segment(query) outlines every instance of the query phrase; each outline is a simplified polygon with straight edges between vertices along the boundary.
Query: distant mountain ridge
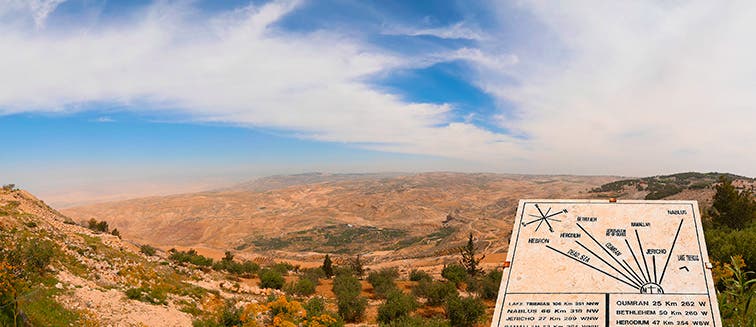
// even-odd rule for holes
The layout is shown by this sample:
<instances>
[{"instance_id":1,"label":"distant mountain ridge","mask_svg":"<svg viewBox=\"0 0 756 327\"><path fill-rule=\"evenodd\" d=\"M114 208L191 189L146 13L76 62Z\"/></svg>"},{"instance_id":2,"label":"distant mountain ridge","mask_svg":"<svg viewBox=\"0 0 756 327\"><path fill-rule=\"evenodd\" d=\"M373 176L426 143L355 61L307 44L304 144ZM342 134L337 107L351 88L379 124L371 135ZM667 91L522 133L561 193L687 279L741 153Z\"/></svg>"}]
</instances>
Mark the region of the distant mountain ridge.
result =
<instances>
[{"instance_id":1,"label":"distant mountain ridge","mask_svg":"<svg viewBox=\"0 0 756 327\"><path fill-rule=\"evenodd\" d=\"M591 190L592 193L601 194L608 196L620 197L639 192L646 192L644 199L651 200L661 199L679 194L685 190L708 189L718 182L719 178L723 176L728 179L735 181L737 186L746 189L753 189L755 184L755 179L743 176L728 173L708 172L710 173L689 172L666 175L660 175L640 178L624 179L605 184Z\"/></svg>"},{"instance_id":2,"label":"distant mountain ridge","mask_svg":"<svg viewBox=\"0 0 756 327\"><path fill-rule=\"evenodd\" d=\"M275 175L263 177L234 185L230 187L220 189L220 191L244 191L261 192L284 188L297 185L311 184L329 182L334 182L352 180L390 178L399 176L410 175L411 173L392 172L386 173L333 173L309 172L305 173L286 175Z\"/></svg>"}]
</instances>

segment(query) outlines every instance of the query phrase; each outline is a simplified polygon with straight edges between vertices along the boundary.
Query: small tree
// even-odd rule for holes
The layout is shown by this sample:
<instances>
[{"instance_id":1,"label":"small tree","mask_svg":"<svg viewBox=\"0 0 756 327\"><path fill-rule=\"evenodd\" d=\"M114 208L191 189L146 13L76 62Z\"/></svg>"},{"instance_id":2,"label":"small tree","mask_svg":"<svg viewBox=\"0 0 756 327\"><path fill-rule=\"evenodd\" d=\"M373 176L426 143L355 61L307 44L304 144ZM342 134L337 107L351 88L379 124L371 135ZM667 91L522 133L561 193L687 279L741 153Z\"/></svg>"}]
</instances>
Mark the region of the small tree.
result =
<instances>
[{"instance_id":1,"label":"small tree","mask_svg":"<svg viewBox=\"0 0 756 327\"><path fill-rule=\"evenodd\" d=\"M332 262L329 255L327 253L323 262L322 269L325 274L326 278L330 278L334 276L334 274Z\"/></svg>"},{"instance_id":2,"label":"small tree","mask_svg":"<svg viewBox=\"0 0 756 327\"><path fill-rule=\"evenodd\" d=\"M361 255L358 254L354 259L350 260L350 266L355 275L359 278L361 278L364 274L364 265L361 259Z\"/></svg>"},{"instance_id":3,"label":"small tree","mask_svg":"<svg viewBox=\"0 0 756 327\"><path fill-rule=\"evenodd\" d=\"M409 273L409 277L410 281L432 280L432 277L426 272L422 270L414 269Z\"/></svg>"},{"instance_id":4,"label":"small tree","mask_svg":"<svg viewBox=\"0 0 756 327\"><path fill-rule=\"evenodd\" d=\"M476 258L477 248L474 243L472 231L469 235L467 244L460 251L462 258L460 262L465 268L469 276L475 276L482 272L479 266L480 261L485 257L485 255L480 257L481 258Z\"/></svg>"},{"instance_id":5,"label":"small tree","mask_svg":"<svg viewBox=\"0 0 756 327\"><path fill-rule=\"evenodd\" d=\"M87 227L92 230L94 230L96 229L98 225L98 221L96 219L92 218L87 222Z\"/></svg>"},{"instance_id":6,"label":"small tree","mask_svg":"<svg viewBox=\"0 0 756 327\"><path fill-rule=\"evenodd\" d=\"M94 231L99 232L103 232L107 233L109 231L109 227L107 222L105 221L98 222L96 219L92 218L87 222L88 228Z\"/></svg>"},{"instance_id":7,"label":"small tree","mask_svg":"<svg viewBox=\"0 0 756 327\"><path fill-rule=\"evenodd\" d=\"M377 321L383 323L389 323L392 321L409 316L410 313L416 309L418 305L415 299L411 296L405 294L398 290L394 290L388 293L385 303L378 308L378 314Z\"/></svg>"},{"instance_id":8,"label":"small tree","mask_svg":"<svg viewBox=\"0 0 756 327\"><path fill-rule=\"evenodd\" d=\"M117 228L116 228L111 231L111 234L119 238L120 240L121 236L121 235Z\"/></svg>"},{"instance_id":9,"label":"small tree","mask_svg":"<svg viewBox=\"0 0 756 327\"><path fill-rule=\"evenodd\" d=\"M491 300L496 300L498 292L502 277L502 271L498 270L490 270L487 274L479 276L470 280L467 290L473 292L477 293L482 299Z\"/></svg>"},{"instance_id":10,"label":"small tree","mask_svg":"<svg viewBox=\"0 0 756 327\"><path fill-rule=\"evenodd\" d=\"M232 262L234 258L234 255L229 251L225 251L224 256L221 260L225 262Z\"/></svg>"},{"instance_id":11,"label":"small tree","mask_svg":"<svg viewBox=\"0 0 756 327\"><path fill-rule=\"evenodd\" d=\"M712 207L710 212L715 224L722 225L735 229L743 229L756 219L756 203L752 200L752 195L750 191L745 191L739 192L732 184L731 180L721 175L718 185L716 187L716 194L714 195Z\"/></svg>"},{"instance_id":12,"label":"small tree","mask_svg":"<svg viewBox=\"0 0 756 327\"><path fill-rule=\"evenodd\" d=\"M413 289L413 294L419 297L425 298L427 301L426 303L431 306L438 306L443 304L449 297L458 297L459 294L455 285L450 282L439 282L431 280L421 280Z\"/></svg>"},{"instance_id":13,"label":"small tree","mask_svg":"<svg viewBox=\"0 0 756 327\"><path fill-rule=\"evenodd\" d=\"M260 286L262 288L281 289L284 284L284 279L282 275L278 272L274 270L270 269L266 269L261 272L260 277L261 281Z\"/></svg>"},{"instance_id":14,"label":"small tree","mask_svg":"<svg viewBox=\"0 0 756 327\"><path fill-rule=\"evenodd\" d=\"M339 314L346 322L356 322L362 319L367 305L367 300L363 297L359 296L362 288L358 279L352 275L344 274L340 274L335 277L333 284L333 291L337 298L337 305Z\"/></svg>"},{"instance_id":15,"label":"small tree","mask_svg":"<svg viewBox=\"0 0 756 327\"><path fill-rule=\"evenodd\" d=\"M295 282L290 282L284 287L284 291L289 294L297 295L302 296L308 296L314 294L316 290L316 284L308 279L302 278Z\"/></svg>"},{"instance_id":16,"label":"small tree","mask_svg":"<svg viewBox=\"0 0 756 327\"><path fill-rule=\"evenodd\" d=\"M469 297L464 298L456 297L450 297L446 303L446 316L450 321L452 326L471 327L475 325L485 313L485 306L480 299Z\"/></svg>"},{"instance_id":17,"label":"small tree","mask_svg":"<svg viewBox=\"0 0 756 327\"><path fill-rule=\"evenodd\" d=\"M156 249L153 247L147 244L141 245L140 252L148 256L154 256L156 253Z\"/></svg>"},{"instance_id":18,"label":"small tree","mask_svg":"<svg viewBox=\"0 0 756 327\"><path fill-rule=\"evenodd\" d=\"M398 273L396 269L383 269L379 271L374 271L369 274L367 279L369 283L373 286L374 293L377 298L386 298L388 294L392 291L398 289L394 281L398 277Z\"/></svg>"},{"instance_id":19,"label":"small tree","mask_svg":"<svg viewBox=\"0 0 756 327\"><path fill-rule=\"evenodd\" d=\"M458 287L459 287L463 281L464 283L467 279L467 273L465 268L457 264L453 264L446 266L444 266L441 273L442 277L453 283Z\"/></svg>"}]
</instances>

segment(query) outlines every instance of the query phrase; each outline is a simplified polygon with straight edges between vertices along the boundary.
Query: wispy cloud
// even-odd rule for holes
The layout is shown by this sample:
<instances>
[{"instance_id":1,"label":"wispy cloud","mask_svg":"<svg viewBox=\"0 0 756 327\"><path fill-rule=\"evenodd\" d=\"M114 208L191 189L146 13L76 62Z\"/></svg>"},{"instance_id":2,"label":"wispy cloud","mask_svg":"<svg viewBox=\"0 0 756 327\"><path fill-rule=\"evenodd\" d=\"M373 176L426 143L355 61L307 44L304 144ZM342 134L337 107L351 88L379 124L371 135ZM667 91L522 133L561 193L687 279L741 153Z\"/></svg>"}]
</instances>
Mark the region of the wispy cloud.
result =
<instances>
[{"instance_id":1,"label":"wispy cloud","mask_svg":"<svg viewBox=\"0 0 756 327\"><path fill-rule=\"evenodd\" d=\"M28 15L33 21L36 27L40 28L44 27L47 18L58 6L67 0L0 0L0 18L6 17L9 19L13 19L17 20L21 17Z\"/></svg>"},{"instance_id":2,"label":"wispy cloud","mask_svg":"<svg viewBox=\"0 0 756 327\"><path fill-rule=\"evenodd\" d=\"M110 117L104 116L102 116L92 120L93 122L102 123L111 123L116 121L116 120Z\"/></svg>"},{"instance_id":3,"label":"wispy cloud","mask_svg":"<svg viewBox=\"0 0 756 327\"><path fill-rule=\"evenodd\" d=\"M478 40L482 40L486 38L486 35L480 29L470 27L466 22L459 22L448 26L428 28L410 27L394 27L386 28L382 33L389 35L425 36L431 36L446 39L457 39Z\"/></svg>"}]
</instances>

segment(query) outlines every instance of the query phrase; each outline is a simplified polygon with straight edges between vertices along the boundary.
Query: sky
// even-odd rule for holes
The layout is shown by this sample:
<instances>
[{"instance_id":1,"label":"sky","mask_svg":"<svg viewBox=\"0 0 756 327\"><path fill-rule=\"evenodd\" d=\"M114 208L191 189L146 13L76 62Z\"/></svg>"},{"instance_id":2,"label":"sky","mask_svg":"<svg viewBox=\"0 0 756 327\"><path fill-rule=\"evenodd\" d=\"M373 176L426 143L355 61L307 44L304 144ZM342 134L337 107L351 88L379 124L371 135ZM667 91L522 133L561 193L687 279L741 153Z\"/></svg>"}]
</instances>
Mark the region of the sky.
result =
<instances>
[{"instance_id":1,"label":"sky","mask_svg":"<svg viewBox=\"0 0 756 327\"><path fill-rule=\"evenodd\" d=\"M0 173L0 183L16 183L58 207L151 194L191 192L227 185L265 175L310 172L407 172L440 171L641 176L687 171L717 171L756 176L756 42L756 3L749 1L357 1L347 0L199 1L0 0Z\"/></svg>"}]
</instances>

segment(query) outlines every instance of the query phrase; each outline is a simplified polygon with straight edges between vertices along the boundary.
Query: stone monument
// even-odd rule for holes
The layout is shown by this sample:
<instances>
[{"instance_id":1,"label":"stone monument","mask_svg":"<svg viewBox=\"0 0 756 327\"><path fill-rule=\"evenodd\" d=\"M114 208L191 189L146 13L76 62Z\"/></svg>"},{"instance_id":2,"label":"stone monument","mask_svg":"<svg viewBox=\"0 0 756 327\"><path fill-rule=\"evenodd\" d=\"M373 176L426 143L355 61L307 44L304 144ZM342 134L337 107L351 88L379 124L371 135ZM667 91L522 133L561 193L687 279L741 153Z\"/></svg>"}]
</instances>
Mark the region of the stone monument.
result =
<instances>
[{"instance_id":1,"label":"stone monument","mask_svg":"<svg viewBox=\"0 0 756 327\"><path fill-rule=\"evenodd\" d=\"M542 327L619 326L721 326L721 322L697 202L692 201L538 200L520 200L491 327L538 326Z\"/></svg>"}]
</instances>

